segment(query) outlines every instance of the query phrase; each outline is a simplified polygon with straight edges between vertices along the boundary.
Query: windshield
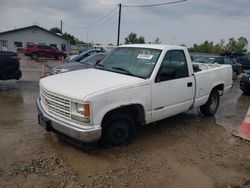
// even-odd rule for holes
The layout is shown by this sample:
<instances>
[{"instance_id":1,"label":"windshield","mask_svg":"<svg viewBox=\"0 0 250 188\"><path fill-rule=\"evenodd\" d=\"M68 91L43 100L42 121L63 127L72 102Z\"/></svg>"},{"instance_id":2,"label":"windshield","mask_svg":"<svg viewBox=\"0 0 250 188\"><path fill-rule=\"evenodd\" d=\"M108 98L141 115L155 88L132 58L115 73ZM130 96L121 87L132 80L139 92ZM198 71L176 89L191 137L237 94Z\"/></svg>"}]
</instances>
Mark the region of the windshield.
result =
<instances>
[{"instance_id":1,"label":"windshield","mask_svg":"<svg viewBox=\"0 0 250 188\"><path fill-rule=\"evenodd\" d=\"M199 57L195 59L195 62L204 63L211 64L214 60L216 58L212 57Z\"/></svg>"},{"instance_id":2,"label":"windshield","mask_svg":"<svg viewBox=\"0 0 250 188\"><path fill-rule=\"evenodd\" d=\"M153 49L142 48L120 47L113 51L112 54L105 58L101 63L97 65L97 68L109 71L116 72L133 76L143 78L149 78L154 68L155 64L156 64L161 53L161 50Z\"/></svg>"}]
</instances>

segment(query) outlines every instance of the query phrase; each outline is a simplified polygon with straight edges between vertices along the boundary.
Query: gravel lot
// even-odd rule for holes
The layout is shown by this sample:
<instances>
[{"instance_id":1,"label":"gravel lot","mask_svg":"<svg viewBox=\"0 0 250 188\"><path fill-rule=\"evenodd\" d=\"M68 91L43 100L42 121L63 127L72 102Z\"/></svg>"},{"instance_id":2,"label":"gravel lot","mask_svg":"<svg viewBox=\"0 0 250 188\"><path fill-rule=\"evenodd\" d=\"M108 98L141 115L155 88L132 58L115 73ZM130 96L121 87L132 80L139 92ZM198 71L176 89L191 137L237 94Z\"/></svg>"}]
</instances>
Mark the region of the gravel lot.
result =
<instances>
[{"instance_id":1,"label":"gravel lot","mask_svg":"<svg viewBox=\"0 0 250 188\"><path fill-rule=\"evenodd\" d=\"M125 147L110 149L98 148L90 151L76 147L59 139L53 134L47 132L37 124L37 115L35 101L38 96L38 82L42 68L40 63L22 57L22 63L23 78L19 81L0 82L0 187L110 187L184 187L190 188L223 187L227 188L250 187L250 143L230 135L232 131L238 129L250 104L250 97L243 95L239 87L239 77L235 82L231 91L221 98L221 104L215 117L202 117L197 109L164 120L151 125L140 128L134 141L131 145ZM49 60L48 64L54 66L60 61Z\"/></svg>"}]
</instances>

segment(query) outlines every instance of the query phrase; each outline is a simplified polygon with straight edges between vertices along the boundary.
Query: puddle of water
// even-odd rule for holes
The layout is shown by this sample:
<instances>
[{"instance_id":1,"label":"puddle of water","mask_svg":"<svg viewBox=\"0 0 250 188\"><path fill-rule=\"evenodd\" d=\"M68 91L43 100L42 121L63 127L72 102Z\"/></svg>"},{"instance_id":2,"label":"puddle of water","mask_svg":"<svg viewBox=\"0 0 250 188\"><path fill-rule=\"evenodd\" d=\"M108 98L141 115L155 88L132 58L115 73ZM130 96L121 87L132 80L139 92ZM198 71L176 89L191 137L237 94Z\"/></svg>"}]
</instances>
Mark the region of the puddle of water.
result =
<instances>
[{"instance_id":1,"label":"puddle of water","mask_svg":"<svg viewBox=\"0 0 250 188\"><path fill-rule=\"evenodd\" d=\"M12 124L17 124L22 120L23 112L23 104L24 100L22 94L22 92L18 89L13 89L9 90L0 90L0 123L2 126L6 126Z\"/></svg>"},{"instance_id":2,"label":"puddle of water","mask_svg":"<svg viewBox=\"0 0 250 188\"><path fill-rule=\"evenodd\" d=\"M211 178L199 170L198 168L186 166L180 166L177 171L177 175L176 173L175 176L171 181L166 184L164 181L160 183L160 186L158 187L176 187L195 188L213 188L215 183L213 181Z\"/></svg>"},{"instance_id":3,"label":"puddle of water","mask_svg":"<svg viewBox=\"0 0 250 188\"><path fill-rule=\"evenodd\" d=\"M216 123L221 126L226 130L231 133L235 130L238 130L244 118L250 104L250 97L242 94L242 92L239 88L239 81L236 81L234 86L231 91L221 98L220 106L215 116L216 120Z\"/></svg>"}]
</instances>

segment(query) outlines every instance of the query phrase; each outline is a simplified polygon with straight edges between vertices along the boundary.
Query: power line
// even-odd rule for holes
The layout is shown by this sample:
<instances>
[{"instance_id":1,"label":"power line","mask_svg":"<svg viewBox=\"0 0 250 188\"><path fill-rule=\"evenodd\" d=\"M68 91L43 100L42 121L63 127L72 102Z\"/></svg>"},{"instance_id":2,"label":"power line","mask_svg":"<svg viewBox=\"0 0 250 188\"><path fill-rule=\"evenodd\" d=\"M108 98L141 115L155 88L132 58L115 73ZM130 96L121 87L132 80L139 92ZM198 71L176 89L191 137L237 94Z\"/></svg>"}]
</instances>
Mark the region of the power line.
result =
<instances>
[{"instance_id":1,"label":"power line","mask_svg":"<svg viewBox=\"0 0 250 188\"><path fill-rule=\"evenodd\" d=\"M155 4L141 5L123 5L123 7L127 7L132 8L139 7L144 8L142 7L147 7L160 6L173 4L180 3L188 0L180 0L178 1L168 2Z\"/></svg>"},{"instance_id":2,"label":"power line","mask_svg":"<svg viewBox=\"0 0 250 188\"><path fill-rule=\"evenodd\" d=\"M114 13L111 17L111 14L108 18L107 16L106 19L105 19L100 22L98 23L100 24L97 24L85 29L83 29L81 30L87 31L92 30L96 28L109 21L113 18L114 18L115 14ZM84 31L81 31L77 33L81 33Z\"/></svg>"},{"instance_id":3,"label":"power line","mask_svg":"<svg viewBox=\"0 0 250 188\"><path fill-rule=\"evenodd\" d=\"M109 21L113 18L114 18L115 14L113 14L113 15L108 17L104 20L101 21L103 22L98 23L100 24L94 25L85 30L91 30L96 28L105 23Z\"/></svg>"},{"instance_id":4,"label":"power line","mask_svg":"<svg viewBox=\"0 0 250 188\"><path fill-rule=\"evenodd\" d=\"M119 11L118 26L118 31L117 42L117 46L119 45L120 33L120 27L121 13L121 9L122 7L129 8L136 8L134 7L142 8L149 7L160 6L174 4L181 3L186 1L188 0L179 0L177 1L168 2L162 3L153 4L141 5L121 5L121 2L119 5Z\"/></svg>"},{"instance_id":5,"label":"power line","mask_svg":"<svg viewBox=\"0 0 250 188\"><path fill-rule=\"evenodd\" d=\"M96 25L100 22L104 20L110 15L118 8L116 7L113 9L105 15L99 19L92 23L88 25L79 27L70 26L70 25L64 23L66 27L67 26L70 27L70 28L78 30L79 29L87 29L92 27Z\"/></svg>"}]
</instances>

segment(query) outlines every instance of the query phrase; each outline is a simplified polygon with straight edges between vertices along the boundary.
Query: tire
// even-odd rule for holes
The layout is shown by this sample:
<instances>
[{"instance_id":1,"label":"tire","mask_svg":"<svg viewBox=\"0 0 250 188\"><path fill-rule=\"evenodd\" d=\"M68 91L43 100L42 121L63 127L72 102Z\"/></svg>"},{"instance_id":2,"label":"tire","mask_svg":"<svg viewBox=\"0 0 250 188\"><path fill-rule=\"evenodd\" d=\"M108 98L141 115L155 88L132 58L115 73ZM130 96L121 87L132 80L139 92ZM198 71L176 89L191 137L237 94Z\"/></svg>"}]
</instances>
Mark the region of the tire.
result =
<instances>
[{"instance_id":1,"label":"tire","mask_svg":"<svg viewBox=\"0 0 250 188\"><path fill-rule=\"evenodd\" d=\"M220 96L218 90L212 90L209 97L208 101L203 105L200 107L201 113L205 116L212 116L216 113L219 106L220 100Z\"/></svg>"},{"instance_id":2,"label":"tire","mask_svg":"<svg viewBox=\"0 0 250 188\"><path fill-rule=\"evenodd\" d=\"M57 54L59 55L56 55L56 59L59 60L61 60L63 56L61 54Z\"/></svg>"},{"instance_id":3,"label":"tire","mask_svg":"<svg viewBox=\"0 0 250 188\"><path fill-rule=\"evenodd\" d=\"M238 76L237 71L233 71L232 75L232 79L235 80L237 79L237 74Z\"/></svg>"},{"instance_id":4,"label":"tire","mask_svg":"<svg viewBox=\"0 0 250 188\"><path fill-rule=\"evenodd\" d=\"M117 113L112 115L107 119L105 121L103 124L102 134L101 141L101 145L106 148L110 148L118 146L124 146L130 144L133 139L135 135L136 129L136 127L134 119L129 115L125 113Z\"/></svg>"},{"instance_id":5,"label":"tire","mask_svg":"<svg viewBox=\"0 0 250 188\"><path fill-rule=\"evenodd\" d=\"M244 94L250 96L250 92L245 90L242 90Z\"/></svg>"},{"instance_id":6,"label":"tire","mask_svg":"<svg viewBox=\"0 0 250 188\"><path fill-rule=\"evenodd\" d=\"M31 59L36 60L38 59L39 55L36 53L32 53L31 55Z\"/></svg>"}]
</instances>

